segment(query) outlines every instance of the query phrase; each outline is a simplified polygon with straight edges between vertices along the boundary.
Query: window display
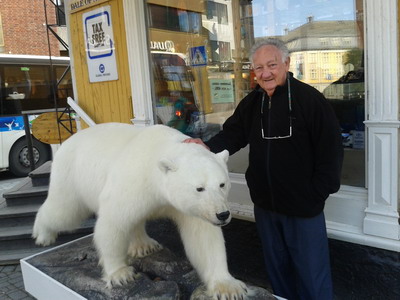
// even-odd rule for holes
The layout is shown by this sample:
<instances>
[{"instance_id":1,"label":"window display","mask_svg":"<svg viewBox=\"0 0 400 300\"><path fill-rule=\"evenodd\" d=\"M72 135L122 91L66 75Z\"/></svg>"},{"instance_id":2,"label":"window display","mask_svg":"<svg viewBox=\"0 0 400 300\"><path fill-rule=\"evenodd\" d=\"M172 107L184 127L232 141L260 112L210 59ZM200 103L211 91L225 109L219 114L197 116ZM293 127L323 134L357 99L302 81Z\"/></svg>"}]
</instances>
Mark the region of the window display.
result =
<instances>
[{"instance_id":1,"label":"window display","mask_svg":"<svg viewBox=\"0 0 400 300\"><path fill-rule=\"evenodd\" d=\"M329 101L334 109L341 126L345 156L342 174L342 184L365 187L365 125L364 43L363 20L363 0L241 0L177 1L147 0L148 27L154 84L153 99L157 121L178 129L186 134L206 140L218 132L224 122L231 114L241 99L258 85L248 57L250 48L258 38L277 37L283 40L289 49L291 58L290 72L298 79L318 89ZM230 158L229 164L231 173L244 173L247 167L247 150L244 149Z\"/></svg>"}]
</instances>

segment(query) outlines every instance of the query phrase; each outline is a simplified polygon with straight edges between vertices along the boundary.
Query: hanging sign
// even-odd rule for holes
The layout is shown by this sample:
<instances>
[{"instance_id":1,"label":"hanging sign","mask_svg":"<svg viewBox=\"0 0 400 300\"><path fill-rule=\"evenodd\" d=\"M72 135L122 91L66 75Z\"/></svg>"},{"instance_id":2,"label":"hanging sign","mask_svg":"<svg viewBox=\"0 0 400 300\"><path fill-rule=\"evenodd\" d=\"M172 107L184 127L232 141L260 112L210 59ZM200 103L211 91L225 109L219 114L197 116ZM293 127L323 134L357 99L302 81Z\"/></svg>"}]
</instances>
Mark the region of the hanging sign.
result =
<instances>
[{"instance_id":1,"label":"hanging sign","mask_svg":"<svg viewBox=\"0 0 400 300\"><path fill-rule=\"evenodd\" d=\"M111 18L111 6L105 6L83 14L83 21L84 37L85 41L87 62L90 82L99 82L117 80L118 76L115 53L114 39Z\"/></svg>"}]
</instances>

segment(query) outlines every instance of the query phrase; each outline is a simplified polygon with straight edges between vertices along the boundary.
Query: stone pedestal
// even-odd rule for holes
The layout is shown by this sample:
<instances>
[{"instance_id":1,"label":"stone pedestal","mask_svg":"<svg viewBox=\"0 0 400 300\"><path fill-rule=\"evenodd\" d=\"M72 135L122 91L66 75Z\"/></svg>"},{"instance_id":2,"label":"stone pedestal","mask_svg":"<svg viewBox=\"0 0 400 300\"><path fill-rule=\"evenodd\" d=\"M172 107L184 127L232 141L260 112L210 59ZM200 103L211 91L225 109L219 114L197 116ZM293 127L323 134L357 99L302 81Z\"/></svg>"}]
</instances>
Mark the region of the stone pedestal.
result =
<instances>
[{"instance_id":1,"label":"stone pedestal","mask_svg":"<svg viewBox=\"0 0 400 300\"><path fill-rule=\"evenodd\" d=\"M145 258L134 259L129 263L134 266L139 275L136 280L121 287L115 287L108 290L101 278L101 269L98 263L98 257L92 241L93 236L91 235L28 258L21 261L26 290L39 300L60 298L61 294L63 299L85 299L108 300L125 299L130 300L161 299L165 300L172 299L208 300L201 282L196 273L186 258L177 233L172 223L167 221L161 221L150 224L149 234L163 244L168 243L164 249ZM275 299L266 289L260 288L248 283L251 294L248 300ZM167 239L171 234L176 234L175 238Z\"/></svg>"}]
</instances>

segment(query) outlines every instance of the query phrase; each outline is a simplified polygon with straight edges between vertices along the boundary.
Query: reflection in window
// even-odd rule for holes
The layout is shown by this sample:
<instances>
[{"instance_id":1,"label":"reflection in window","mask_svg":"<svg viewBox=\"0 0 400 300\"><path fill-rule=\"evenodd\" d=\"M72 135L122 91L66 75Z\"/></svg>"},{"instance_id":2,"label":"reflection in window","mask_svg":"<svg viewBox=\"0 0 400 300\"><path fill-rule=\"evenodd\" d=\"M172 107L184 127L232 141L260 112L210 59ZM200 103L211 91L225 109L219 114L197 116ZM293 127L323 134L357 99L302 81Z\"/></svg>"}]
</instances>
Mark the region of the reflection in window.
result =
<instances>
[{"instance_id":1,"label":"reflection in window","mask_svg":"<svg viewBox=\"0 0 400 300\"><path fill-rule=\"evenodd\" d=\"M225 4L211 1L207 1L207 19L211 20L213 19L217 20L218 25L219 24L228 24L228 16L227 5Z\"/></svg>"},{"instance_id":2,"label":"reflection in window","mask_svg":"<svg viewBox=\"0 0 400 300\"><path fill-rule=\"evenodd\" d=\"M317 70L315 69L311 69L310 72L310 79L314 80L317 79Z\"/></svg>"},{"instance_id":3,"label":"reflection in window","mask_svg":"<svg viewBox=\"0 0 400 300\"><path fill-rule=\"evenodd\" d=\"M175 31L194 33L199 33L200 27L200 16L198 13L186 10L183 10L172 7L151 4L148 6L149 18L149 26L153 28L157 28L166 30Z\"/></svg>"},{"instance_id":4,"label":"reflection in window","mask_svg":"<svg viewBox=\"0 0 400 300\"><path fill-rule=\"evenodd\" d=\"M279 37L288 45L291 58L290 70L296 78L314 87L324 94L334 109L341 124L345 157L342 175L342 184L365 187L365 128L363 123L365 116L365 104L363 30L363 0L357 0L284 0L280 1L264 0L212 0L201 2L197 0L179 1L148 1L150 29L150 37L152 45L167 41L175 46L168 48L167 52L176 52L184 63L184 67L173 81L175 85L171 85L165 74L171 71L158 65L154 67L156 82L155 101L158 111L167 111L161 103L169 103L168 120L162 121L161 117L157 116L160 122L169 124L171 117L175 119L173 104L179 103L178 99L186 98L191 108L186 110L191 116L186 117L188 134L195 132L205 140L216 133L224 121L230 116L237 105L257 84L248 59L250 48L257 39L265 37ZM247 154L239 154L230 159L230 171L245 173ZM192 66L190 57L192 48L207 64L202 66ZM160 60L153 55L153 64L160 64ZM189 131L197 127L200 131ZM183 89L183 84L189 88ZM193 120L197 125L193 127Z\"/></svg>"}]
</instances>

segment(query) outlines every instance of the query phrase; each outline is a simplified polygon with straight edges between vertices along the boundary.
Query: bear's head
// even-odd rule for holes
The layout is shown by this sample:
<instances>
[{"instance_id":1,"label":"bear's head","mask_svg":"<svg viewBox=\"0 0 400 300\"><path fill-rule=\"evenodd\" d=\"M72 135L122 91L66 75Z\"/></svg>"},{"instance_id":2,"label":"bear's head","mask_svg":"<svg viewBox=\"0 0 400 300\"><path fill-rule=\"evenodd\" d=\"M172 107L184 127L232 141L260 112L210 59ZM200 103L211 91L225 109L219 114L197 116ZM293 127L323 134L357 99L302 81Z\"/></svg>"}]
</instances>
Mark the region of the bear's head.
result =
<instances>
[{"instance_id":1,"label":"bear's head","mask_svg":"<svg viewBox=\"0 0 400 300\"><path fill-rule=\"evenodd\" d=\"M170 204L178 210L185 214L195 216L207 221L215 225L222 226L228 224L231 219L231 214L228 205L227 197L231 186L228 173L227 164L229 153L225 150L217 154L212 153L200 145L182 143L174 147L173 154L169 154L159 160L158 165L162 173L161 180L163 195Z\"/></svg>"}]
</instances>

